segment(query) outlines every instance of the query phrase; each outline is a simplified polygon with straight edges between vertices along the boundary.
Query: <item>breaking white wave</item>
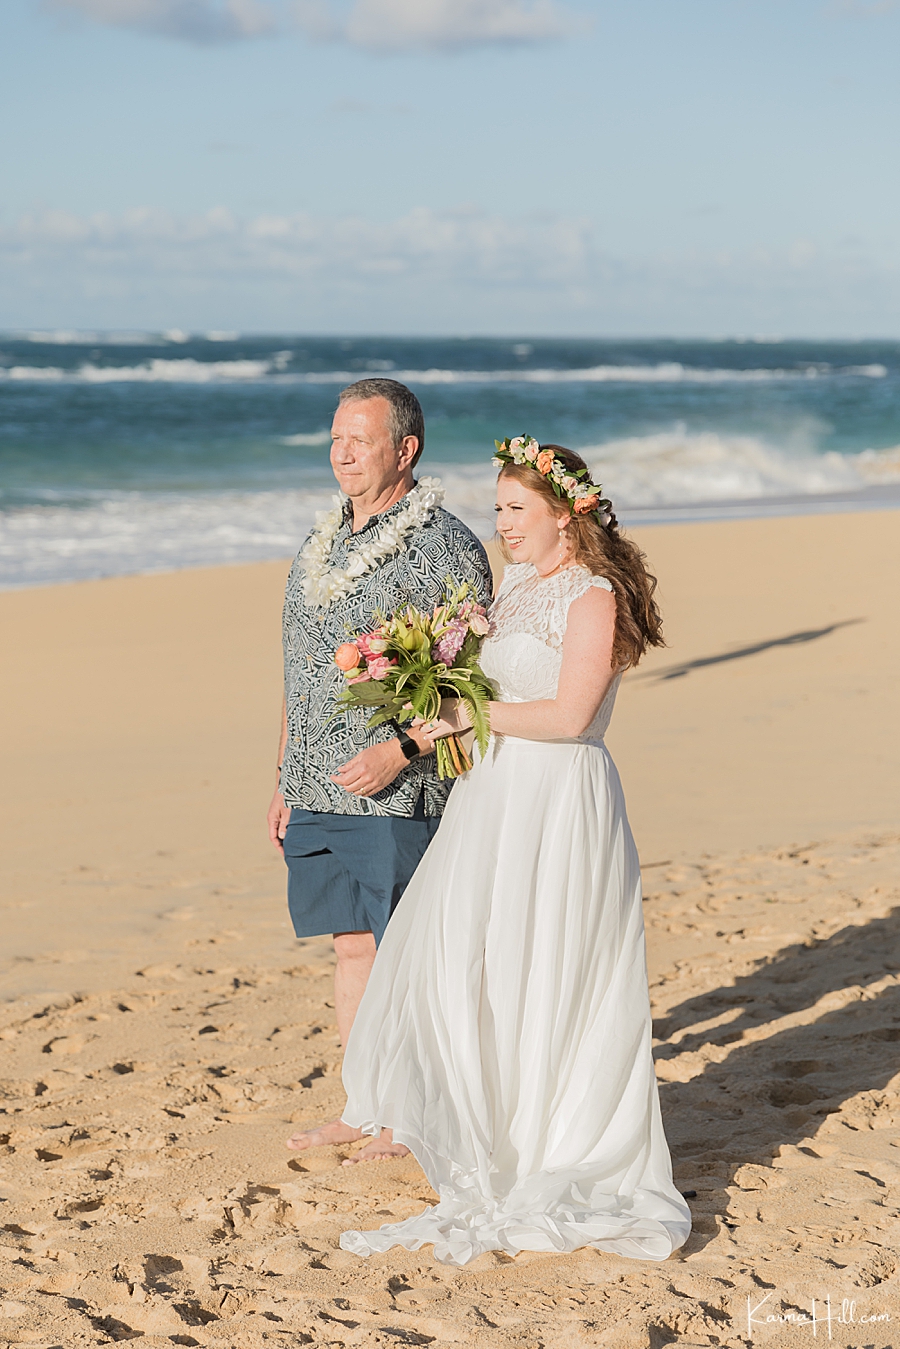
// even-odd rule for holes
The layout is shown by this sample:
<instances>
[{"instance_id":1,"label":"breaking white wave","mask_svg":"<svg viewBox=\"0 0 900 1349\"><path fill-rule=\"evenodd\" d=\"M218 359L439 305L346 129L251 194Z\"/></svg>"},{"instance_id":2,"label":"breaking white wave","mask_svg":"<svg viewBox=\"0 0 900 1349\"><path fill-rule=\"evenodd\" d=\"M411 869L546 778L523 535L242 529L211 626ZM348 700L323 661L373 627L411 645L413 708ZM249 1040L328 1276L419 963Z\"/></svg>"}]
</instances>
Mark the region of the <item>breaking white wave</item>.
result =
<instances>
[{"instance_id":1,"label":"breaking white wave","mask_svg":"<svg viewBox=\"0 0 900 1349\"><path fill-rule=\"evenodd\" d=\"M788 453L755 437L676 430L578 448L591 469L593 480L601 484L621 518L672 506L705 506L720 502L756 502L756 514L767 514L766 502L790 500L799 504L820 496L849 495L880 485L900 486L900 447L851 455L837 453ZM440 473L447 489L447 506L481 531L493 530L492 504L496 470L453 466Z\"/></svg>"},{"instance_id":2,"label":"breaking white wave","mask_svg":"<svg viewBox=\"0 0 900 1349\"><path fill-rule=\"evenodd\" d=\"M191 334L179 329L169 329L160 331L138 330L102 330L51 329L16 331L4 335L19 341L28 341L36 344L65 346L76 345L105 346L139 346L146 345L157 346L167 342L181 345L191 340ZM203 334L206 339L212 341L235 341L241 336L238 332L222 332L214 331Z\"/></svg>"},{"instance_id":3,"label":"breaking white wave","mask_svg":"<svg viewBox=\"0 0 900 1349\"><path fill-rule=\"evenodd\" d=\"M823 363L795 368L765 368L741 369L690 367L674 361L652 365L601 365L584 368L553 368L478 370L433 368L422 370L391 370L391 378L413 385L572 384L684 384L717 385L813 380L836 376L881 379L889 373L881 363L835 368ZM56 366L0 366L0 380L102 384L122 382L207 384L267 380L313 385L345 385L382 370L391 363L370 361L368 370L296 372L286 371L293 353L285 350L267 359L238 359L219 361L201 361L188 357L176 359L155 358L133 366L109 366L86 362L74 370Z\"/></svg>"},{"instance_id":4,"label":"breaking white wave","mask_svg":"<svg viewBox=\"0 0 900 1349\"><path fill-rule=\"evenodd\" d=\"M877 481L900 480L900 448L849 455L838 453L787 453L753 436L689 433L676 430L640 437L627 438L582 450L596 478L610 488L625 507L680 503L806 495L858 489Z\"/></svg>"},{"instance_id":5,"label":"breaking white wave","mask_svg":"<svg viewBox=\"0 0 900 1349\"><path fill-rule=\"evenodd\" d=\"M318 512L331 504L333 493L318 486L277 491L222 491L185 494L129 492L99 494L80 505L29 506L0 512L0 589L104 576L269 559L295 554ZM675 518L714 518L718 503L747 503L742 515L762 515L814 509L817 499L863 506L900 504L900 447L852 455L787 453L754 437L673 431L581 448L625 525L631 520ZM429 464L427 468L445 482L447 508L462 517L482 538L492 535L495 470L489 465ZM299 443L320 444L321 431Z\"/></svg>"},{"instance_id":6,"label":"breaking white wave","mask_svg":"<svg viewBox=\"0 0 900 1349\"><path fill-rule=\"evenodd\" d=\"M32 342L36 344L66 346L72 345L111 346L127 346L156 345L168 339L162 334L139 330L121 330L112 332L81 330L53 329L55 330L39 330L17 331L10 334L15 340Z\"/></svg>"},{"instance_id":7,"label":"breaking white wave","mask_svg":"<svg viewBox=\"0 0 900 1349\"><path fill-rule=\"evenodd\" d=\"M122 492L83 506L26 507L0 513L0 588L47 584L119 574L140 573L270 559L295 553L318 511L329 507L331 492L216 492L187 495Z\"/></svg>"},{"instance_id":8,"label":"breaking white wave","mask_svg":"<svg viewBox=\"0 0 900 1349\"><path fill-rule=\"evenodd\" d=\"M668 362L650 366L604 365L579 369L547 368L483 371L433 369L422 371L396 372L393 377L403 382L415 384L513 383L552 384L578 383L701 384L756 383L817 379L825 375L842 374L879 378L888 375L887 367L877 364L835 370L828 366L809 365L799 369L781 368L736 369L692 367L676 362ZM335 371L327 380L337 382L345 377ZM323 383L327 376L317 376Z\"/></svg>"},{"instance_id":9,"label":"breaking white wave","mask_svg":"<svg viewBox=\"0 0 900 1349\"><path fill-rule=\"evenodd\" d=\"M0 379L11 381L64 382L103 384L124 382L205 384L219 382L259 380L271 374L274 362L264 360L198 361L192 358L176 359L156 358L137 366L103 366L87 363L74 370L51 366L43 367L15 366L0 370Z\"/></svg>"},{"instance_id":10,"label":"breaking white wave","mask_svg":"<svg viewBox=\"0 0 900 1349\"><path fill-rule=\"evenodd\" d=\"M289 446L319 446L331 443L331 433L328 429L315 432L309 433L298 433L279 437L279 443Z\"/></svg>"}]
</instances>

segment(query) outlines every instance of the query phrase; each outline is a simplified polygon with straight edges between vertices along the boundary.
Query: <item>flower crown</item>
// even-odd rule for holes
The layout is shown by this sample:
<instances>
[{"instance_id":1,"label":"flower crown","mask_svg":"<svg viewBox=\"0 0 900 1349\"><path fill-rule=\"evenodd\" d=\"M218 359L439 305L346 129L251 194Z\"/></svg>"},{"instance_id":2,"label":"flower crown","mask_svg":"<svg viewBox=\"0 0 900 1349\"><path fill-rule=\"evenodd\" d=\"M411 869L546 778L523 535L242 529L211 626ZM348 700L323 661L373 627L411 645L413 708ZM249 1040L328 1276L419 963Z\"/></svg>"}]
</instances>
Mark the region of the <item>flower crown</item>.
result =
<instances>
[{"instance_id":1,"label":"flower crown","mask_svg":"<svg viewBox=\"0 0 900 1349\"><path fill-rule=\"evenodd\" d=\"M524 465L534 469L547 479L559 499L567 498L571 514L581 515L596 512L600 524L605 527L612 519L611 501L600 496L602 489L591 482L588 469L571 469L549 449L542 449L537 441L528 434L495 442L496 452L492 462L497 466L508 464Z\"/></svg>"}]
</instances>

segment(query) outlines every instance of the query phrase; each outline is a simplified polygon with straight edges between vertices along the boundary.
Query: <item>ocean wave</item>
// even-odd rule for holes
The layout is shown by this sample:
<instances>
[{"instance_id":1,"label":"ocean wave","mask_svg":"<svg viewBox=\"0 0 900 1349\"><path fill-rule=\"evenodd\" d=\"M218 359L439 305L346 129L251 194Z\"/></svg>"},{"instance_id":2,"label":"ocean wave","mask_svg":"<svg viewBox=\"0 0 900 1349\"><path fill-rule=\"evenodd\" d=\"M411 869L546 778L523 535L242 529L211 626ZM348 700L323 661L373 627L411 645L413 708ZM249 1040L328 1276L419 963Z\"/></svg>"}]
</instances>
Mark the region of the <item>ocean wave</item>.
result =
<instances>
[{"instance_id":1,"label":"ocean wave","mask_svg":"<svg viewBox=\"0 0 900 1349\"><path fill-rule=\"evenodd\" d=\"M796 368L765 368L739 369L692 367L676 361L649 365L601 365L583 368L552 368L477 370L434 368L419 370L392 370L390 377L411 385L570 384L685 384L716 385L816 380L827 377L885 378L889 370L881 363L836 368L823 363ZM138 365L116 366L87 362L72 370L58 366L0 366L0 380L11 381L108 383L123 382L207 384L269 380L310 385L345 385L382 370L386 362L371 363L369 370L293 372L286 369L293 353L285 350L265 359L238 359L205 362L192 358L154 358Z\"/></svg>"},{"instance_id":2,"label":"ocean wave","mask_svg":"<svg viewBox=\"0 0 900 1349\"><path fill-rule=\"evenodd\" d=\"M10 334L15 340L44 345L136 346L149 345L159 345L166 342L181 344L191 340L191 334L175 329L160 331L134 330L100 331L60 329L15 331ZM236 340L241 334L234 332L223 333L210 332L203 334L208 340Z\"/></svg>"},{"instance_id":3,"label":"ocean wave","mask_svg":"<svg viewBox=\"0 0 900 1349\"><path fill-rule=\"evenodd\" d=\"M604 365L574 369L546 368L488 371L445 370L441 369L396 372L394 377L406 383L436 384L491 383L549 384L564 383L714 384L775 382L817 379L827 375L851 374L871 378L884 378L888 372L884 365L859 366L843 369L822 365L809 365L799 369L781 368L738 369L693 367L676 362L668 362L650 366ZM327 380L337 382L345 377L336 373Z\"/></svg>"},{"instance_id":4,"label":"ocean wave","mask_svg":"<svg viewBox=\"0 0 900 1349\"><path fill-rule=\"evenodd\" d=\"M318 446L330 444L331 440L331 430L322 430L317 432L307 433L297 433L279 437L279 443L289 446Z\"/></svg>"},{"instance_id":5,"label":"ocean wave","mask_svg":"<svg viewBox=\"0 0 900 1349\"><path fill-rule=\"evenodd\" d=\"M177 570L187 567L267 560L295 553L319 510L328 509L334 494L325 491L263 492L215 492L186 495L118 492L78 506L30 506L0 513L0 589L96 578L109 575Z\"/></svg>"},{"instance_id":6,"label":"ocean wave","mask_svg":"<svg viewBox=\"0 0 900 1349\"><path fill-rule=\"evenodd\" d=\"M610 485L625 506L651 506L690 502L812 495L858 489L877 481L900 480L896 449L849 455L834 451L822 453L788 451L753 436L693 433L676 430L639 437L630 437L581 450L599 480Z\"/></svg>"},{"instance_id":7,"label":"ocean wave","mask_svg":"<svg viewBox=\"0 0 900 1349\"><path fill-rule=\"evenodd\" d=\"M37 504L0 511L0 589L112 575L271 559L295 554L318 512L333 501L332 489L314 485L287 490L227 491L185 493L95 492L83 496L77 505ZM667 518L715 518L718 503L747 503L744 515L765 515L812 508L818 498L867 505L896 503L900 489L900 446L853 455L789 453L754 437L688 433L677 430L585 447L581 450L624 522ZM429 471L443 478L447 506L485 539L493 533L495 471L490 465L428 464Z\"/></svg>"},{"instance_id":8,"label":"ocean wave","mask_svg":"<svg viewBox=\"0 0 900 1349\"><path fill-rule=\"evenodd\" d=\"M0 379L14 381L57 382L66 381L93 384L105 384L122 382L203 384L221 382L260 380L271 374L274 367L273 361L245 359L226 361L199 361L193 358L170 359L156 358L137 366L101 366L87 362L74 371L55 366L40 367L14 366L0 370Z\"/></svg>"},{"instance_id":9,"label":"ocean wave","mask_svg":"<svg viewBox=\"0 0 900 1349\"><path fill-rule=\"evenodd\" d=\"M595 481L601 483L620 516L644 515L668 507L711 506L721 502L756 502L756 514L767 514L766 502L791 500L799 504L821 496L852 495L877 486L900 486L900 446L857 454L789 452L755 437L691 432L676 430L639 437L633 437L580 448ZM447 490L446 506L483 534L493 531L493 495L496 470L452 465L438 470Z\"/></svg>"}]
</instances>

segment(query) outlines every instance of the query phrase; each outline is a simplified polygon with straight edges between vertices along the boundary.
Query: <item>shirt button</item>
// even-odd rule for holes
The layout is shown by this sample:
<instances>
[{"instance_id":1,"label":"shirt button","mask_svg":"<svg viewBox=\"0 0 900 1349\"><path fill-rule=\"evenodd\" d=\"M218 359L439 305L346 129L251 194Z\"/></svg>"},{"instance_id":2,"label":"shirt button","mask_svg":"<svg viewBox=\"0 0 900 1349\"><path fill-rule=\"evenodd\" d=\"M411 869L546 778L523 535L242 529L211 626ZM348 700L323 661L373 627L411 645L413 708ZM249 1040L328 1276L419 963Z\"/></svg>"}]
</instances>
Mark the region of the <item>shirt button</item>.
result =
<instances>
[{"instance_id":1,"label":"shirt button","mask_svg":"<svg viewBox=\"0 0 900 1349\"><path fill-rule=\"evenodd\" d=\"M301 742L301 737L299 736L295 736L294 739L294 743L296 744L300 744Z\"/></svg>"}]
</instances>

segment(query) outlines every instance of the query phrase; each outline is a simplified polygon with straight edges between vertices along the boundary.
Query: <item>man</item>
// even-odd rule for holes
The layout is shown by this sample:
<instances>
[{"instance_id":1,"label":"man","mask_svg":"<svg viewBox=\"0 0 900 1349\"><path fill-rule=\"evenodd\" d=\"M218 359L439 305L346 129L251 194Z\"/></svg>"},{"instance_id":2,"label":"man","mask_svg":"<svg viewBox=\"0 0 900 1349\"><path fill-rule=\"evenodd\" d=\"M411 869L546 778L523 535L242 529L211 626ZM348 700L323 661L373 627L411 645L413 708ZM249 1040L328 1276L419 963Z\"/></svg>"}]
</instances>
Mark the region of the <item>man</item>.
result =
<instances>
[{"instance_id":1,"label":"man","mask_svg":"<svg viewBox=\"0 0 900 1349\"><path fill-rule=\"evenodd\" d=\"M437 828L450 787L438 779L433 753L421 732L388 725L369 731L367 711L337 706L345 682L333 659L337 646L407 603L429 611L443 594L448 578L470 581L481 603L489 602L491 571L482 545L460 521L439 507L443 493L435 479L414 480L413 471L424 447L424 417L418 400L406 386L389 379L364 379L342 390L333 422L331 464L345 500L332 515L320 517L289 573L284 610L285 698L276 790L268 814L270 838L288 863L288 903L297 937L333 932L336 957L335 1008L341 1043L346 1041L388 919ZM359 1133L339 1121L292 1136L287 1145L296 1149L355 1140ZM384 1139L375 1140L358 1154L360 1160L400 1154L407 1150Z\"/></svg>"}]
</instances>

